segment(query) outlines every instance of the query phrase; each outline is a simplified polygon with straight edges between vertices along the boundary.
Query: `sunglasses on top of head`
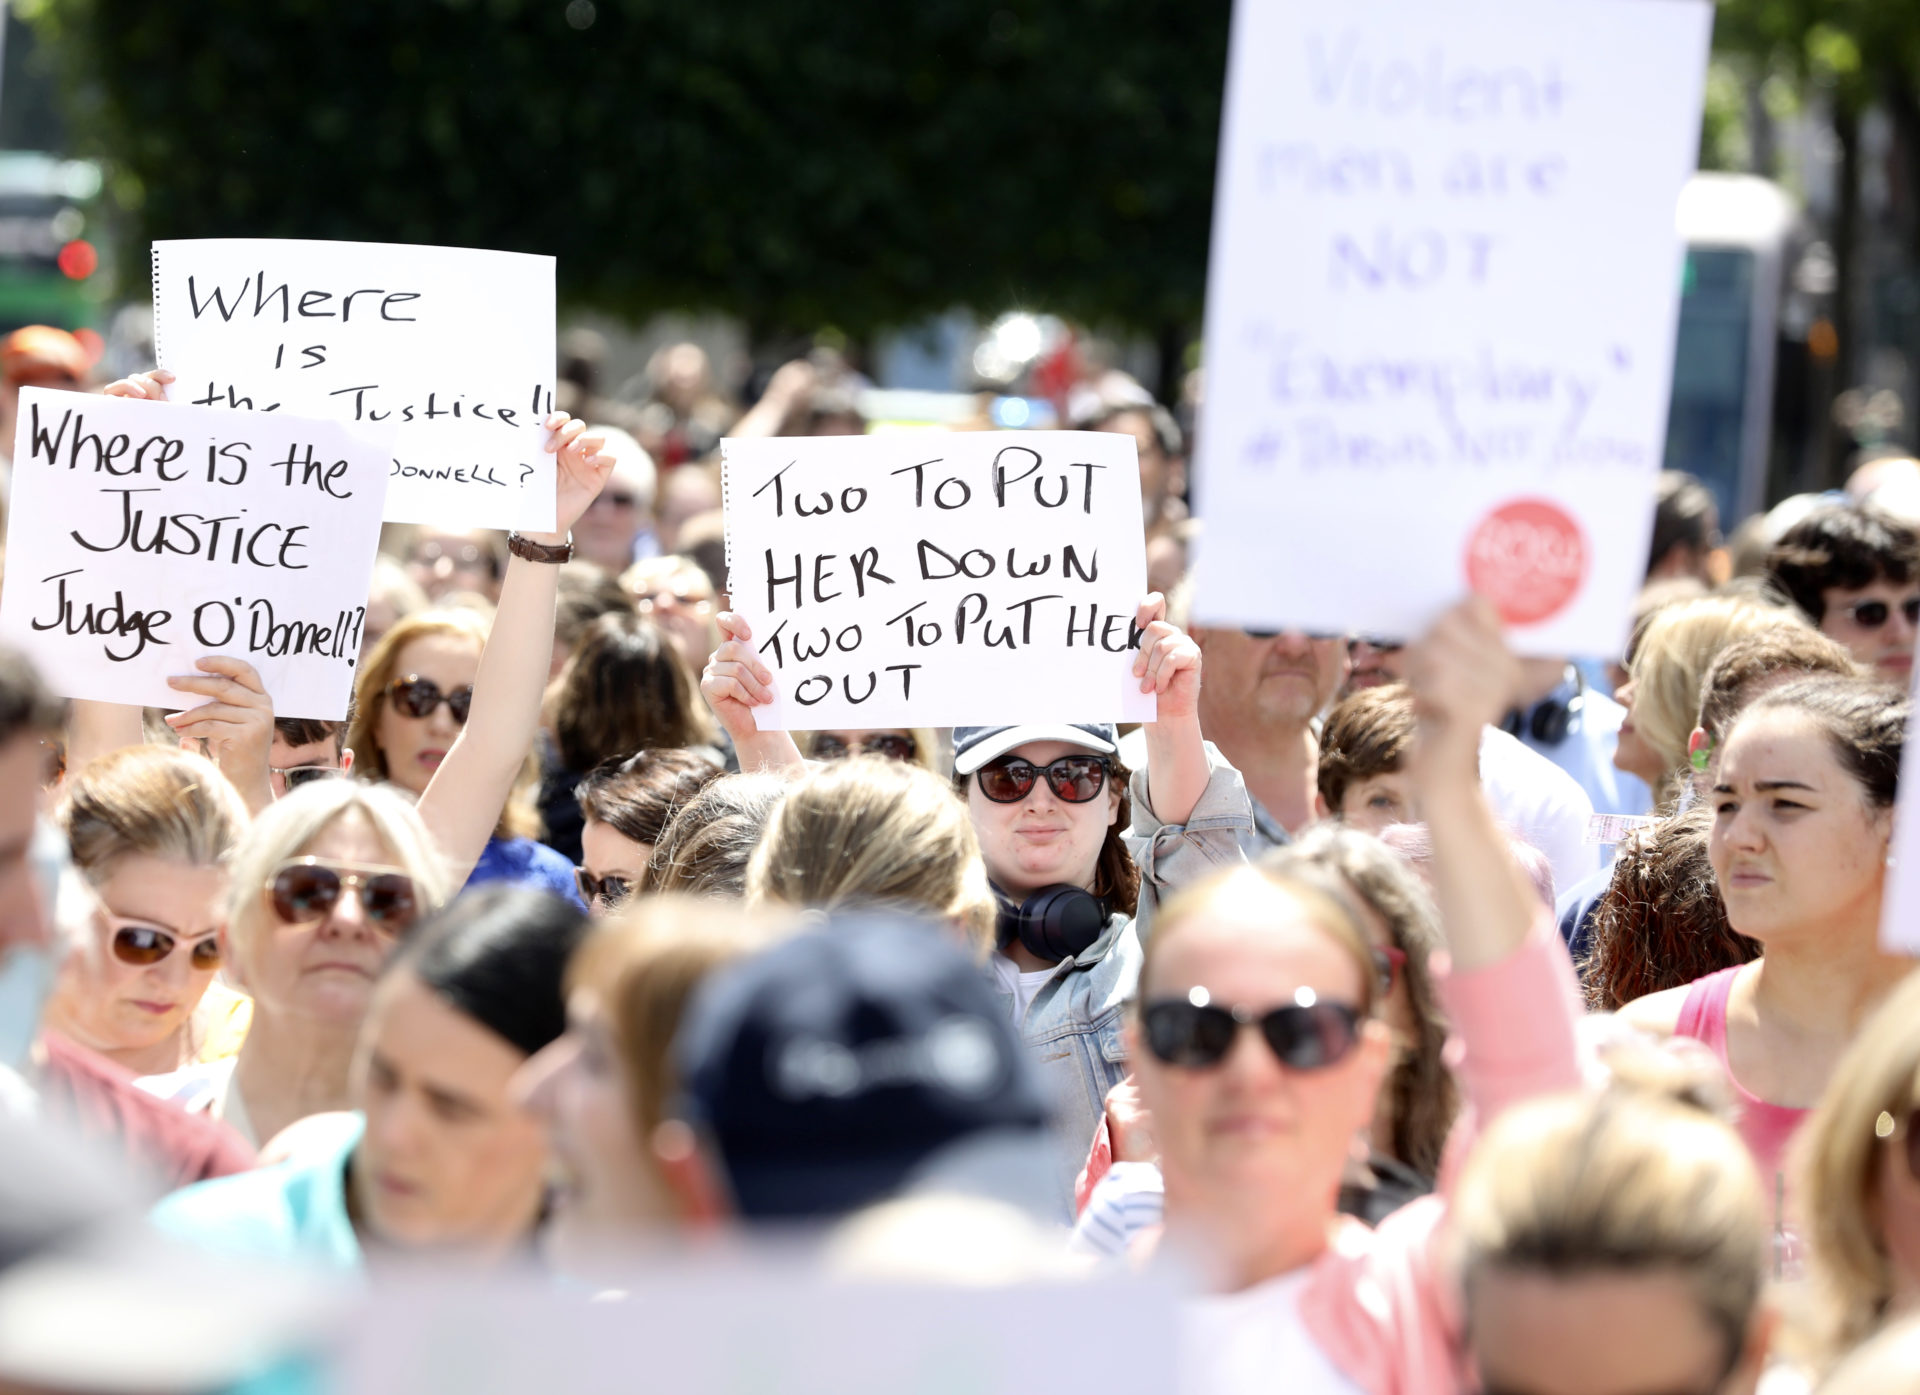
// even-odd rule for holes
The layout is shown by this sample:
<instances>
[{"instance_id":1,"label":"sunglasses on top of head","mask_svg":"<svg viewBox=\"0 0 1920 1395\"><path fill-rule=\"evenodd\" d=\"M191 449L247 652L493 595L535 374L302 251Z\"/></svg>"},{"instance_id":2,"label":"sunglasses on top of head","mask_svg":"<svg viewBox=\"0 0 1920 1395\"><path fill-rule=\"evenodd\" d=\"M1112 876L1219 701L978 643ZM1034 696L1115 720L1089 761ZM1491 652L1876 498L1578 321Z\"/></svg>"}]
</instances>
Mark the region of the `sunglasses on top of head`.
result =
<instances>
[{"instance_id":1,"label":"sunglasses on top of head","mask_svg":"<svg viewBox=\"0 0 1920 1395\"><path fill-rule=\"evenodd\" d=\"M136 924L121 926L115 930L112 941L112 953L120 962L136 967L148 967L166 961L181 942L178 936L158 928ZM195 971L210 972L219 967L222 956L217 936L210 935L192 943L188 951L190 965Z\"/></svg>"},{"instance_id":2,"label":"sunglasses on top of head","mask_svg":"<svg viewBox=\"0 0 1920 1395\"><path fill-rule=\"evenodd\" d=\"M413 879L401 870L331 863L307 856L281 865L267 881L266 892L273 911L280 920L291 925L323 920L333 913L344 891L350 888L356 895L366 920L377 929L395 936L405 931L418 917L421 910Z\"/></svg>"},{"instance_id":3,"label":"sunglasses on top of head","mask_svg":"<svg viewBox=\"0 0 1920 1395\"><path fill-rule=\"evenodd\" d=\"M1258 1012L1244 1006L1224 1007L1211 1002L1206 990L1196 988L1185 998L1162 999L1147 1004L1141 1013L1145 1039L1154 1056L1166 1064L1191 1069L1219 1067L1231 1050L1242 1027L1256 1027L1277 1060L1292 1070L1309 1071L1334 1066L1350 1053L1358 1039L1361 1013L1347 1004L1319 999L1311 989L1300 989L1293 1004Z\"/></svg>"},{"instance_id":4,"label":"sunglasses on top of head","mask_svg":"<svg viewBox=\"0 0 1920 1395\"><path fill-rule=\"evenodd\" d=\"M1090 801L1100 795L1112 765L1106 757L1095 755L1062 756L1042 767L1015 756L1002 757L981 767L975 774L981 793L992 802L1012 803L1025 799L1043 774L1054 795L1064 802L1077 804Z\"/></svg>"},{"instance_id":5,"label":"sunglasses on top of head","mask_svg":"<svg viewBox=\"0 0 1920 1395\"><path fill-rule=\"evenodd\" d=\"M1859 602L1843 607L1844 612L1862 629L1876 629L1884 625L1891 617L1892 607L1888 601L1877 599ZM1920 596L1912 596L1899 602L1899 609L1910 626L1920 626Z\"/></svg>"},{"instance_id":6,"label":"sunglasses on top of head","mask_svg":"<svg viewBox=\"0 0 1920 1395\"><path fill-rule=\"evenodd\" d=\"M434 680L414 675L395 679L389 686L388 693L396 710L406 717L427 719L444 701L455 723L464 725L469 715L473 694L472 684L462 685L445 694Z\"/></svg>"}]
</instances>

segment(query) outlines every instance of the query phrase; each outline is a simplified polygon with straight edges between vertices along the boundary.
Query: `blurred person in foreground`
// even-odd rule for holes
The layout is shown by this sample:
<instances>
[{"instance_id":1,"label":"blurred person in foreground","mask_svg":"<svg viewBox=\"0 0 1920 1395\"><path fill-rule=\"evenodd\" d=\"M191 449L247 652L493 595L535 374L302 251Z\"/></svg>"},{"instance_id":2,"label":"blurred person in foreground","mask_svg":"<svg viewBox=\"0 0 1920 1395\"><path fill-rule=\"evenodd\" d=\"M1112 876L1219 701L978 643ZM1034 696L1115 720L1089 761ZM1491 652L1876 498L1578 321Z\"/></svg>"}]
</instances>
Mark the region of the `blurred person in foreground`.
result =
<instances>
[{"instance_id":1,"label":"blurred person in foreground","mask_svg":"<svg viewBox=\"0 0 1920 1395\"><path fill-rule=\"evenodd\" d=\"M587 923L575 907L539 892L499 886L467 895L427 920L381 971L359 1038L352 1071L356 1112L302 1120L293 1158L281 1165L178 1192L161 1203L154 1218L168 1232L213 1250L305 1261L327 1269L368 1270L404 1260L491 1265L527 1256L546 1208L547 1149L542 1128L509 1094L513 1076L527 1060L558 1037L564 1025L562 975Z\"/></svg>"},{"instance_id":2,"label":"blurred person in foreground","mask_svg":"<svg viewBox=\"0 0 1920 1395\"><path fill-rule=\"evenodd\" d=\"M1844 504L1819 507L1786 531L1767 556L1766 575L1820 631L1844 645L1858 662L1904 688L1909 684L1920 609L1920 538L1908 525L1869 505Z\"/></svg>"},{"instance_id":3,"label":"blurred person in foreground","mask_svg":"<svg viewBox=\"0 0 1920 1395\"><path fill-rule=\"evenodd\" d=\"M680 1088L650 1140L675 1216L684 1226L828 1222L908 1192L954 1190L1024 1206L1050 1190L1051 1157L1044 1092L1002 1008L970 955L939 928L891 912L842 912L710 975L693 993L675 1041L672 1066Z\"/></svg>"},{"instance_id":4,"label":"blurred person in foreground","mask_svg":"<svg viewBox=\"0 0 1920 1395\"><path fill-rule=\"evenodd\" d=\"M68 331L44 325L29 325L11 332L0 344L0 459L10 462L17 429L19 392L25 386L86 393L92 386L92 361L78 339Z\"/></svg>"},{"instance_id":5,"label":"blurred person in foreground","mask_svg":"<svg viewBox=\"0 0 1920 1395\"><path fill-rule=\"evenodd\" d=\"M1648 555L1646 581L1651 582L1691 577L1710 587L1726 580L1718 506L1711 491L1699 479L1683 471L1662 471L1657 482L1653 532Z\"/></svg>"},{"instance_id":6,"label":"blurred person in foreground","mask_svg":"<svg viewBox=\"0 0 1920 1395\"><path fill-rule=\"evenodd\" d=\"M630 434L613 426L593 425L587 430L605 441L603 449L616 462L607 483L575 524L572 533L575 556L617 576L654 546L651 528L656 486L656 471L651 457Z\"/></svg>"}]
</instances>

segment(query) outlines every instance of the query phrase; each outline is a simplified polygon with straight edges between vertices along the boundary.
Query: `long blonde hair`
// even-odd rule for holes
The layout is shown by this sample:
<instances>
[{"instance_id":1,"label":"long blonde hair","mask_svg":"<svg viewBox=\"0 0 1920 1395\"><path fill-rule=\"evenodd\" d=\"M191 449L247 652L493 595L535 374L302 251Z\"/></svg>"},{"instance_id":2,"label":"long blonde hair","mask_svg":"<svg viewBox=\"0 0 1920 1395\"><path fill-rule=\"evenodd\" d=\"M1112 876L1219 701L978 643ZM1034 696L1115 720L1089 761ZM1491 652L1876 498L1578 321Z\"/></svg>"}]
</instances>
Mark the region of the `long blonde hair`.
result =
<instances>
[{"instance_id":1,"label":"long blonde hair","mask_svg":"<svg viewBox=\"0 0 1920 1395\"><path fill-rule=\"evenodd\" d=\"M819 767L797 782L769 818L747 871L748 904L776 902L795 907L829 908L856 904L901 906L960 926L983 953L991 947L996 907L969 814L946 780L916 765L876 756L857 756Z\"/></svg>"},{"instance_id":2,"label":"long blonde hair","mask_svg":"<svg viewBox=\"0 0 1920 1395\"><path fill-rule=\"evenodd\" d=\"M275 921L265 887L278 866L299 856L331 826L350 815L362 818L385 847L393 863L412 878L422 915L440 906L454 890L445 860L407 797L382 786L341 779L314 782L293 791L264 811L234 853L228 899L228 934L237 973L243 978Z\"/></svg>"},{"instance_id":3,"label":"long blonde hair","mask_svg":"<svg viewBox=\"0 0 1920 1395\"><path fill-rule=\"evenodd\" d=\"M367 781L386 781L392 777L376 736L380 718L386 709L389 685L398 677L398 658L407 645L421 638L442 635L470 641L484 651L491 627L485 618L470 610L435 609L412 614L398 621L378 642L356 679L353 717L345 743L354 753L353 774ZM494 837L538 837L542 827L536 804L539 774L538 762L530 748L499 815Z\"/></svg>"},{"instance_id":4,"label":"long blonde hair","mask_svg":"<svg viewBox=\"0 0 1920 1395\"><path fill-rule=\"evenodd\" d=\"M1911 1111L1920 1103L1920 975L1909 974L1862 1026L1837 1065L1819 1104L1795 1141L1793 1157L1818 1306L1815 1346L1831 1360L1865 1339L1886 1314L1895 1289L1895 1275L1875 1217L1881 1165L1904 1166L1904 1160L1886 1160L1883 1141L1905 1127Z\"/></svg>"}]
</instances>

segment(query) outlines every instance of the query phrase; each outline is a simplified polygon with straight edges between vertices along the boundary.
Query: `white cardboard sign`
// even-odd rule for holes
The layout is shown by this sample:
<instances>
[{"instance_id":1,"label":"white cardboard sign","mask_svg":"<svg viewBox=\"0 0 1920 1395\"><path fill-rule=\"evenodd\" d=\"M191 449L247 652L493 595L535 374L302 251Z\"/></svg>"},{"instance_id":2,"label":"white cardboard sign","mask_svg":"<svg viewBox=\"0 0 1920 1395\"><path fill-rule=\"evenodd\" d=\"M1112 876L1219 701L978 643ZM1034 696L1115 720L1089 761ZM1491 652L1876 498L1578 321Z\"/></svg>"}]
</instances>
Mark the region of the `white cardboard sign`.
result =
<instances>
[{"instance_id":1,"label":"white cardboard sign","mask_svg":"<svg viewBox=\"0 0 1920 1395\"><path fill-rule=\"evenodd\" d=\"M544 452L556 365L554 260L547 256L418 245L255 239L157 241L152 248L156 357L175 376L171 401L399 426L386 517L450 528L489 527L548 532L554 526L554 457Z\"/></svg>"},{"instance_id":2,"label":"white cardboard sign","mask_svg":"<svg viewBox=\"0 0 1920 1395\"><path fill-rule=\"evenodd\" d=\"M168 687L166 678L191 673L196 658L217 653L244 659L258 670L278 716L339 720L346 716L387 486L394 428L68 393L29 388L20 393L7 538L5 587L0 593L0 638L31 657L56 693L70 697L175 708L197 706L201 700Z\"/></svg>"},{"instance_id":3,"label":"white cardboard sign","mask_svg":"<svg viewBox=\"0 0 1920 1395\"><path fill-rule=\"evenodd\" d=\"M1695 163L1711 12L1704 0L1400 0L1239 0L1235 8L1213 234L1196 494L1205 529L1198 546L1196 614L1210 623L1412 637L1469 588L1492 597L1521 645L1532 652L1614 653L1624 639L1649 540L1654 478L1662 460L1683 249L1676 230L1677 199Z\"/></svg>"},{"instance_id":4,"label":"white cardboard sign","mask_svg":"<svg viewBox=\"0 0 1920 1395\"><path fill-rule=\"evenodd\" d=\"M1094 432L984 432L729 440L722 443L730 606L752 626L755 647L775 676L776 703L755 713L763 729L846 729L1054 721L1151 721L1157 708L1130 673L1139 642L1133 621L1146 589L1143 527L1134 442L1123 434Z\"/></svg>"}]
</instances>

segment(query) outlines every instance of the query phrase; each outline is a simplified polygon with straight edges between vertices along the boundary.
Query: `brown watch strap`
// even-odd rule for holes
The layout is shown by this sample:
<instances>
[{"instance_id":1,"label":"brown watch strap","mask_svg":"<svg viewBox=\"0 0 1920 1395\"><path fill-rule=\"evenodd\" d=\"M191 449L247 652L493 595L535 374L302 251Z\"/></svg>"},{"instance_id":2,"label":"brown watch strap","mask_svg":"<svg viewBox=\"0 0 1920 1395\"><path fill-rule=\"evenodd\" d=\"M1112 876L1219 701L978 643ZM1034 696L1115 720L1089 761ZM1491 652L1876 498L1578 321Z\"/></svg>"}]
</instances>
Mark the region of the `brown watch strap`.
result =
<instances>
[{"instance_id":1,"label":"brown watch strap","mask_svg":"<svg viewBox=\"0 0 1920 1395\"><path fill-rule=\"evenodd\" d=\"M570 535L565 543L558 545L549 545L534 542L511 530L507 538L508 551L513 555L535 563L561 564L572 560L573 546Z\"/></svg>"}]
</instances>

